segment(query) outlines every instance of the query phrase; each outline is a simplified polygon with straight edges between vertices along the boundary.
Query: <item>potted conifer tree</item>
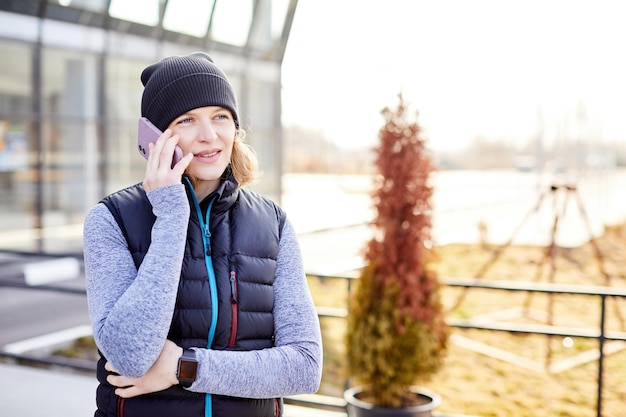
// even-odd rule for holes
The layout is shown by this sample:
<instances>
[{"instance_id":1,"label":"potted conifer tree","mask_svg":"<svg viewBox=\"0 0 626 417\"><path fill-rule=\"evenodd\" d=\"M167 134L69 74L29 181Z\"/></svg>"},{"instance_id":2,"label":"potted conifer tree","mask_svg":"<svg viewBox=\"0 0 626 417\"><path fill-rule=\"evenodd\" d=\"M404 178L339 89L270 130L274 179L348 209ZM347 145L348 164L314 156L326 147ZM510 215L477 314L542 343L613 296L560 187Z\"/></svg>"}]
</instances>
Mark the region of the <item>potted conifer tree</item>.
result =
<instances>
[{"instance_id":1,"label":"potted conifer tree","mask_svg":"<svg viewBox=\"0 0 626 417\"><path fill-rule=\"evenodd\" d=\"M433 168L415 113L410 115L407 105L399 94L399 103L396 109L385 108L382 112L385 122L379 133L380 144L376 150L376 165L378 170L373 196L376 215L373 222L374 235L365 248L365 267L361 270L356 290L350 298L346 340L346 350L349 375L357 385L345 392L349 416L431 416L431 410L439 405L440 399L437 394L424 389L423 385L442 365L445 356L448 331L444 321L437 274L433 269L435 257L431 235L432 186L428 180Z\"/></svg>"}]
</instances>

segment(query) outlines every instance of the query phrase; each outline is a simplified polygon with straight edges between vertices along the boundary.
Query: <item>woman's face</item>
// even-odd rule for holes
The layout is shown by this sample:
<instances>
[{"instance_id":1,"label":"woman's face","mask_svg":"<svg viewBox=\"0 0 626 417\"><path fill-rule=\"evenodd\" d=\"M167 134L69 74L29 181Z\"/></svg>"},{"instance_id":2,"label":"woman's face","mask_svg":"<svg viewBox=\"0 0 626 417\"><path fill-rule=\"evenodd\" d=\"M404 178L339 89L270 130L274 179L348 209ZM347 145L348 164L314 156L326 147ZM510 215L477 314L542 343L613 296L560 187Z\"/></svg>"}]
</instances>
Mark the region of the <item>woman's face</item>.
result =
<instances>
[{"instance_id":1,"label":"woman's face","mask_svg":"<svg viewBox=\"0 0 626 417\"><path fill-rule=\"evenodd\" d=\"M168 127L176 135L180 137L178 145L182 150L184 156L191 152L194 156L186 172L196 179L196 191L202 199L218 187L222 174L230 162L236 130L234 120L230 111L222 107L214 106L208 106L191 110L174 119Z\"/></svg>"}]
</instances>

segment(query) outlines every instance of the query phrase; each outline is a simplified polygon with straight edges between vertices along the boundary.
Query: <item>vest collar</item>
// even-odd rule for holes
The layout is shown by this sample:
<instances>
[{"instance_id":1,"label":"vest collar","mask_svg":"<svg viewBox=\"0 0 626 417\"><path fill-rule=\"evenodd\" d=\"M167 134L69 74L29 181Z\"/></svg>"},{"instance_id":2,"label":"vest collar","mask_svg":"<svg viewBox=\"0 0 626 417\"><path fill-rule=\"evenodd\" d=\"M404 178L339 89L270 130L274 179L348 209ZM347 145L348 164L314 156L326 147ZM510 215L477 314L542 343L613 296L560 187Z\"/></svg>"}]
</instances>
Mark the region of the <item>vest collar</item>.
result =
<instances>
[{"instance_id":1,"label":"vest collar","mask_svg":"<svg viewBox=\"0 0 626 417\"><path fill-rule=\"evenodd\" d=\"M213 210L215 211L222 212L227 210L237 201L239 190L238 184L233 176L231 175L222 179L218 187L215 191L205 198L205 200L209 200L215 197L215 201L213 205ZM193 205L193 198L196 197L190 181L183 180L190 200Z\"/></svg>"}]
</instances>

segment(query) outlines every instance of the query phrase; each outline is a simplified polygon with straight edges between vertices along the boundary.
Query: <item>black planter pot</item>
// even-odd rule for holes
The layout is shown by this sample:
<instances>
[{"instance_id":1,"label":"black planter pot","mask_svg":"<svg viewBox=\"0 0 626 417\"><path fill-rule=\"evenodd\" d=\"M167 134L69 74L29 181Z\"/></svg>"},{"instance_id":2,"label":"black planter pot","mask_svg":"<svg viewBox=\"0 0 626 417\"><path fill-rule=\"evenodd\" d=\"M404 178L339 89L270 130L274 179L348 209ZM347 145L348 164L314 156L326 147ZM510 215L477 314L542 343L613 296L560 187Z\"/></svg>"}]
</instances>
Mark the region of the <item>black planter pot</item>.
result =
<instances>
[{"instance_id":1,"label":"black planter pot","mask_svg":"<svg viewBox=\"0 0 626 417\"><path fill-rule=\"evenodd\" d=\"M359 399L358 395L363 391L364 387L354 387L345 391L344 398L347 403L348 417L432 417L431 411L438 407L441 403L441 399L439 395L433 392L413 386L412 391L420 397L424 398L427 402L421 405L403 408L398 408L376 407Z\"/></svg>"}]
</instances>

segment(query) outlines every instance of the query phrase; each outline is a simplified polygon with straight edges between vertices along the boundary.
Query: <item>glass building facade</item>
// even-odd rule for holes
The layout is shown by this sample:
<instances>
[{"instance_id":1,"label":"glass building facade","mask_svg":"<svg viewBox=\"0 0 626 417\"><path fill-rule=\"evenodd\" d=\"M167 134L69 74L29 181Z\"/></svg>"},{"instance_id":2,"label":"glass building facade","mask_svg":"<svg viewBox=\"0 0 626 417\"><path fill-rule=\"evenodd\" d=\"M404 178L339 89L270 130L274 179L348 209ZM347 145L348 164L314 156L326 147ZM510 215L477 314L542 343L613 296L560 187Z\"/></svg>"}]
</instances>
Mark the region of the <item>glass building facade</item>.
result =
<instances>
[{"instance_id":1,"label":"glass building facade","mask_svg":"<svg viewBox=\"0 0 626 417\"><path fill-rule=\"evenodd\" d=\"M242 126L248 131L248 140L259 156L263 179L252 188L278 201L280 197L282 168L281 87L281 64L298 0L0 0L0 199L0 250L58 252L79 247L84 216L89 208L110 192L141 181L145 163L136 150L137 121L139 117L142 87L139 76L145 66L165 56L207 51L229 77L238 95Z\"/></svg>"}]
</instances>

